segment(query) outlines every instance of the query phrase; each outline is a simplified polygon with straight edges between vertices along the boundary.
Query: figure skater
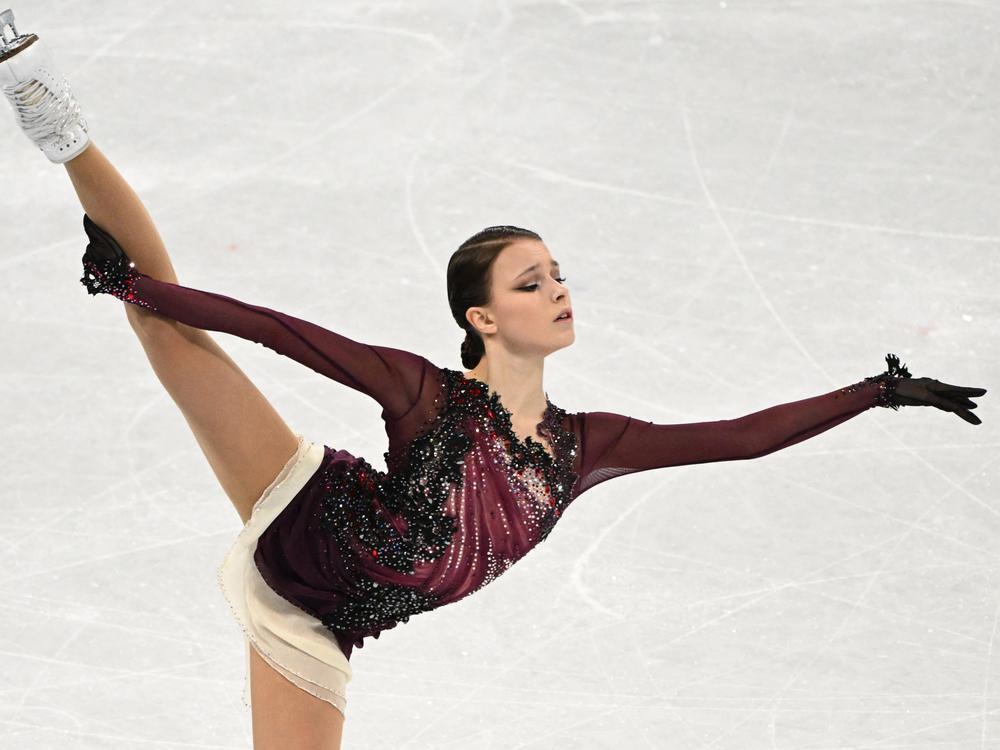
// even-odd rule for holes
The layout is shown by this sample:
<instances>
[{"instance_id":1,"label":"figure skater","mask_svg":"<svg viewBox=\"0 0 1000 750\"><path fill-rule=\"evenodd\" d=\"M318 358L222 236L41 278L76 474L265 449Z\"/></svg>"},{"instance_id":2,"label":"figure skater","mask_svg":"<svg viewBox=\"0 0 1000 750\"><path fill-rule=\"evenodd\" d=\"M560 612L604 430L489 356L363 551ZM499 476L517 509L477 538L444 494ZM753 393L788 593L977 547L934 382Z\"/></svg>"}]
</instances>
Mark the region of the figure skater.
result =
<instances>
[{"instance_id":1,"label":"figure skater","mask_svg":"<svg viewBox=\"0 0 1000 750\"><path fill-rule=\"evenodd\" d=\"M126 302L125 312L160 381L176 403L245 526L219 570L220 586L246 636L254 748L308 750L340 747L352 649L414 615L459 600L491 582L545 538L575 497L605 480L647 469L762 456L812 437L875 406L930 405L978 425L972 400L986 392L911 376L892 355L886 372L824 395L770 408L735 420L666 426L608 412L567 413L548 401L543 385L544 357L575 341L570 293L547 247L535 232L508 226L486 228L463 243L450 259L447 274L448 300L454 320L466 334L460 353L465 372L441 368L415 353L359 343L300 319L223 296L180 286L165 248L142 202L94 144L66 80L52 66L34 35L18 35L9 10L1 16L0 82L23 130L52 162L64 164L85 212L84 284L91 293L108 293ZM384 473L347 452L312 443L296 435L205 330L229 333L264 345L378 401L389 442Z\"/></svg>"}]
</instances>

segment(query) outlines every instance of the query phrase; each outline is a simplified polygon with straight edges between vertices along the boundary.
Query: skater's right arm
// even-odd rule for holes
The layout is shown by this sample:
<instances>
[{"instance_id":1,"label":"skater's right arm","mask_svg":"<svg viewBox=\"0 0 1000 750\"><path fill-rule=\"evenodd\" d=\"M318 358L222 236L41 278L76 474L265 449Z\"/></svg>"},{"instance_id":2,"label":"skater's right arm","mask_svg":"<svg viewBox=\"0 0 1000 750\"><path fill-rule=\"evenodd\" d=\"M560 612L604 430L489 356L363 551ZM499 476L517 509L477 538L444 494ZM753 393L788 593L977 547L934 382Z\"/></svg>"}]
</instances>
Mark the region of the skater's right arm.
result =
<instances>
[{"instance_id":1,"label":"skater's right arm","mask_svg":"<svg viewBox=\"0 0 1000 750\"><path fill-rule=\"evenodd\" d=\"M422 389L437 368L419 355L397 349L363 344L298 318L211 292L201 291L154 279L136 271L114 239L85 217L85 228L91 241L84 256L85 274L83 281L91 293L109 293L124 301L150 310L194 328L228 333L263 345L341 383L370 396L381 404L385 418L398 420L418 401Z\"/></svg>"}]
</instances>

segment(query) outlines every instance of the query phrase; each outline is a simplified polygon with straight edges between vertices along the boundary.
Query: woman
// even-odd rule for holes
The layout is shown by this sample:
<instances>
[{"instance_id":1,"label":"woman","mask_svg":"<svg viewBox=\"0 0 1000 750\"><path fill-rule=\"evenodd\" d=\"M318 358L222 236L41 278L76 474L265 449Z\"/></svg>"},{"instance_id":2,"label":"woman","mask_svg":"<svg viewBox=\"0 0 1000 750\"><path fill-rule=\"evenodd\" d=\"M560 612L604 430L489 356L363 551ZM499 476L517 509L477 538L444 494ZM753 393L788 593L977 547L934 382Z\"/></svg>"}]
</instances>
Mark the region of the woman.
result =
<instances>
[{"instance_id":1,"label":"woman","mask_svg":"<svg viewBox=\"0 0 1000 750\"><path fill-rule=\"evenodd\" d=\"M985 392L913 378L892 358L886 373L831 393L727 422L660 426L609 413L567 414L547 401L543 387L544 357L574 342L570 295L546 246L534 232L512 227L492 227L472 237L453 255L448 268L449 303L456 322L467 332L461 355L466 371L445 370L410 352L361 344L284 314L179 286L162 242L139 199L92 143L69 88L44 59L33 36L17 36L11 16L0 59L3 86L23 128L52 161L64 163L86 213L85 284L92 293L107 292L127 301L126 312L160 380L177 403L245 526L219 572L221 586L249 640L249 673L256 748L339 747L352 649L410 616L462 598L497 577L547 536L568 505L581 493L606 479L650 468L760 456L806 439L875 406L935 405L976 424L971 398ZM297 437L204 330L228 332L263 344L378 400L389 442L384 473L348 453L313 444Z\"/></svg>"}]
</instances>

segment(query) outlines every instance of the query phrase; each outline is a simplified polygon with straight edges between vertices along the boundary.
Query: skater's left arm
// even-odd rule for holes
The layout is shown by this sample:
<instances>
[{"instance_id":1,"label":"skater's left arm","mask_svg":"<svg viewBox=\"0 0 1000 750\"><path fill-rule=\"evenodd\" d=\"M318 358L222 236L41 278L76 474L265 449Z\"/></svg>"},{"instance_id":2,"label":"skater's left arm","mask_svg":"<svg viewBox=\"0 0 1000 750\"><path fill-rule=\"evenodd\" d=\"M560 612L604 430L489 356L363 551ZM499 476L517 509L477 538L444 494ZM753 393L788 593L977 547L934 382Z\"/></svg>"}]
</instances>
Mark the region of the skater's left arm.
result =
<instances>
[{"instance_id":1,"label":"skater's left arm","mask_svg":"<svg viewBox=\"0 0 1000 750\"><path fill-rule=\"evenodd\" d=\"M656 424L617 414L598 412L578 414L571 418L578 420L575 430L580 437L580 492L612 477L654 468L759 457L793 445L819 434L873 407L930 406L953 413L973 425L981 422L971 411L977 405L970 399L985 395L985 389L953 386L928 378L912 378L895 357L889 357L889 370L881 375L820 396L772 407L737 419L687 424Z\"/></svg>"}]
</instances>

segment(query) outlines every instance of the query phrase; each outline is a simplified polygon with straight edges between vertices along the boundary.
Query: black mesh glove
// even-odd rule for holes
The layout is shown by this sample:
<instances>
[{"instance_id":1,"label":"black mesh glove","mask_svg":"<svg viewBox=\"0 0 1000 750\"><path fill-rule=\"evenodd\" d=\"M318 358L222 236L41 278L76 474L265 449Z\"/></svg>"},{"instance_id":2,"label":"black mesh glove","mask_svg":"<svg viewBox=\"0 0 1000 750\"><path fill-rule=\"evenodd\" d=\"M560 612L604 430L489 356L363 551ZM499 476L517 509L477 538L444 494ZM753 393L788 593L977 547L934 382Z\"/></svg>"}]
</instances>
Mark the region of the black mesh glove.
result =
<instances>
[{"instance_id":1,"label":"black mesh glove","mask_svg":"<svg viewBox=\"0 0 1000 750\"><path fill-rule=\"evenodd\" d=\"M89 240L83 260L95 263L117 259L127 256L116 240L110 234L99 227L85 213L83 221L84 228Z\"/></svg>"},{"instance_id":2,"label":"black mesh glove","mask_svg":"<svg viewBox=\"0 0 1000 750\"><path fill-rule=\"evenodd\" d=\"M929 378L913 378L905 366L900 364L899 358L890 354L887 358L888 371L877 379L887 378L891 383L890 406L930 406L953 413L972 425L979 425L982 421L970 411L978 406L970 399L982 396L986 393L986 389L951 385Z\"/></svg>"},{"instance_id":3,"label":"black mesh glove","mask_svg":"<svg viewBox=\"0 0 1000 750\"><path fill-rule=\"evenodd\" d=\"M83 259L84 274L81 280L90 294L109 293L125 301L149 307L137 300L131 289L139 275L123 250L113 237L95 224L89 217L84 215L84 227L89 241Z\"/></svg>"},{"instance_id":4,"label":"black mesh glove","mask_svg":"<svg viewBox=\"0 0 1000 750\"><path fill-rule=\"evenodd\" d=\"M971 424L978 425L982 421L970 411L978 406L970 398L983 396L987 391L981 388L963 387L948 384L929 378L912 378L899 381L896 385L895 399L899 404L907 406L933 406L939 409L952 412Z\"/></svg>"}]
</instances>

